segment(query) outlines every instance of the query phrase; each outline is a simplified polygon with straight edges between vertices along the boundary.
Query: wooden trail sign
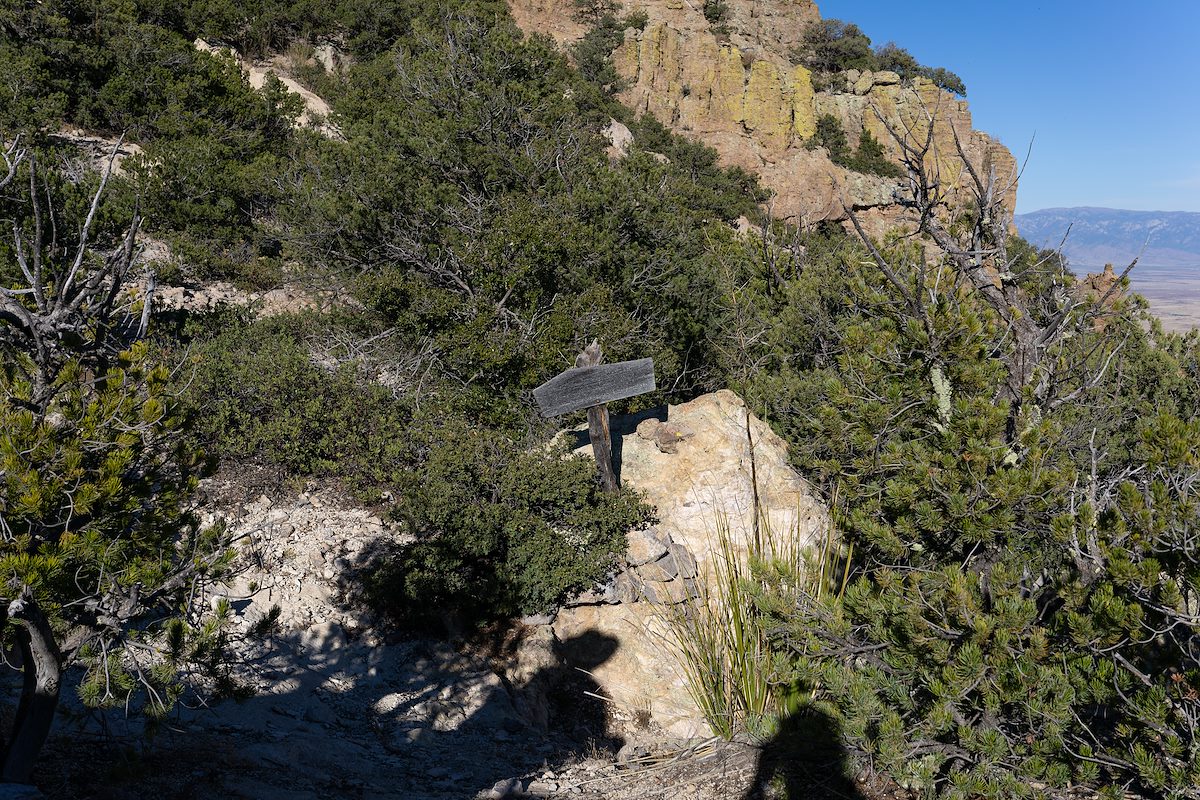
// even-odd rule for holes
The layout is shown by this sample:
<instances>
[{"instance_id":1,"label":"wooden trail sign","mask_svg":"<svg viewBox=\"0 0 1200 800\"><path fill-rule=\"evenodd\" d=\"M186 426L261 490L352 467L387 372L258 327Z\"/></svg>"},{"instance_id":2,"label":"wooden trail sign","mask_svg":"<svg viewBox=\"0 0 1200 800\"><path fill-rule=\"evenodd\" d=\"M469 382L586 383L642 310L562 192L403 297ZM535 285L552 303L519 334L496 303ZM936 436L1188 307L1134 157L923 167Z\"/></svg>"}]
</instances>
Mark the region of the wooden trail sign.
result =
<instances>
[{"instance_id":1,"label":"wooden trail sign","mask_svg":"<svg viewBox=\"0 0 1200 800\"><path fill-rule=\"evenodd\" d=\"M604 491L616 493L619 487L612 462L610 430L606 403L653 391L656 387L652 359L648 358L605 365L601 365L602 353L597 341L593 341L576 359L576 366L561 373L535 389L533 393L542 415L546 418L584 409L588 410L589 435Z\"/></svg>"},{"instance_id":2,"label":"wooden trail sign","mask_svg":"<svg viewBox=\"0 0 1200 800\"><path fill-rule=\"evenodd\" d=\"M543 416L547 418L638 395L655 390L655 383L652 358L646 358L637 360L603 365L578 367L566 370L534 390L534 395Z\"/></svg>"}]
</instances>

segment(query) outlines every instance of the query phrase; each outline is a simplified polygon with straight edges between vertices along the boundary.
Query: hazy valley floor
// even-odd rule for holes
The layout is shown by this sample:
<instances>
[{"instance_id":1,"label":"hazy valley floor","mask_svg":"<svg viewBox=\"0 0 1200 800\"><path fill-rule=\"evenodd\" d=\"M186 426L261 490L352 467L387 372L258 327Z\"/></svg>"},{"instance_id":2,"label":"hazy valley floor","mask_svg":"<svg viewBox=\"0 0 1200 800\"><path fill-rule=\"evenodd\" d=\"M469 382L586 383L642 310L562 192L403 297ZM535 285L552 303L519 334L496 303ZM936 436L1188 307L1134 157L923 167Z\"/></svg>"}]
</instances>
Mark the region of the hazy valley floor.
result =
<instances>
[{"instance_id":1,"label":"hazy valley floor","mask_svg":"<svg viewBox=\"0 0 1200 800\"><path fill-rule=\"evenodd\" d=\"M1138 265L1131 274L1132 290L1146 297L1150 302L1152 312L1160 318L1166 330L1184 332L1194 327L1200 327L1200 265L1191 267L1163 267Z\"/></svg>"}]
</instances>

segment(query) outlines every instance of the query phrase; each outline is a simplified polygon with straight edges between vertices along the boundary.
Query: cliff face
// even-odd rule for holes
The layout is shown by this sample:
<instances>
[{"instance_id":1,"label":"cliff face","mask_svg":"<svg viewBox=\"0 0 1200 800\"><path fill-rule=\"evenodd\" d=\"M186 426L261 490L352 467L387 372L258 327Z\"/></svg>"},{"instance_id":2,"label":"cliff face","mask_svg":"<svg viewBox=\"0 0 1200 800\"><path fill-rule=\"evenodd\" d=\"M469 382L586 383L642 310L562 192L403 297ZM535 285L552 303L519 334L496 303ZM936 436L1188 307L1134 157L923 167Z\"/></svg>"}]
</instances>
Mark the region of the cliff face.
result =
<instances>
[{"instance_id":1,"label":"cliff face","mask_svg":"<svg viewBox=\"0 0 1200 800\"><path fill-rule=\"evenodd\" d=\"M880 230L903 221L894 199L896 181L849 171L831 162L825 150L805 148L820 115L831 114L841 122L852 148L868 130L898 163L900 150L880 118L922 140L932 118L935 143L929 159L956 201L954 189L968 179L954 140L956 131L972 164L983 171L994 168L1001 181L1010 182L1008 208L1015 207L1015 160L1005 147L973 128L967 104L923 79L903 84L895 73L844 73L828 91L815 91L809 70L791 62L789 52L799 44L805 24L821 18L812 0L727 0L727 16L716 26L704 18L702 3L691 0L644 0L625 3L624 12L644 11L649 21L642 30L628 29L612 60L629 85L620 98L638 113L650 113L677 132L697 138L715 148L725 164L754 171L774 194L770 210L778 217L807 222L844 219L843 203L860 210L872 228ZM587 28L574 20L571 0L509 0L516 21L527 31L547 34L566 44L581 37Z\"/></svg>"}]
</instances>

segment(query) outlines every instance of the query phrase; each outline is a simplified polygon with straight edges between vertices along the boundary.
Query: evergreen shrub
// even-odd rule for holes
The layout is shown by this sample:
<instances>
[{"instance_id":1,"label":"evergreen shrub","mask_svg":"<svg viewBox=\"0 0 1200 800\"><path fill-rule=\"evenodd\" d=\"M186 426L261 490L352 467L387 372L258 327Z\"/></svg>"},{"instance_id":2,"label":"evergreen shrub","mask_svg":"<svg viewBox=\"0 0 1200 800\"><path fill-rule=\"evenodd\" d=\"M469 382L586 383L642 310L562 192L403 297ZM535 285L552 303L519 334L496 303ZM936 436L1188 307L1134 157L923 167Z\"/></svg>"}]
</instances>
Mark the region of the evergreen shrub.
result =
<instances>
[{"instance_id":1,"label":"evergreen shrub","mask_svg":"<svg viewBox=\"0 0 1200 800\"><path fill-rule=\"evenodd\" d=\"M776 646L792 660L792 679L835 719L859 762L931 797L1060 797L1082 784L1114 797L1130 785L1153 797L1195 797L1200 768L1198 683L1200 670L1192 644L1200 630L1196 614L1200 569L1193 540L1199 519L1200 449L1195 339L1146 332L1136 301L1115 308L1104 326L1088 327L1066 345L1095 371L1062 389L1069 401L1013 419L996 395L1006 373L995 355L1006 334L987 307L923 254L897 241L882 246L913 292L924 286L926 322L854 247L842 251L843 273L813 262L793 285L793 297L813 296L780 317L780 325L796 326L795 312L824 322L820 334L794 341L790 365L752 377L748 393L790 442L796 465L833 495L839 534L855 547L854 572L843 598L763 603L776 616ZM1061 262L1016 246L1012 278L1033 296L1056 291L1044 270ZM841 299L832 305L815 302L821 296Z\"/></svg>"}]
</instances>

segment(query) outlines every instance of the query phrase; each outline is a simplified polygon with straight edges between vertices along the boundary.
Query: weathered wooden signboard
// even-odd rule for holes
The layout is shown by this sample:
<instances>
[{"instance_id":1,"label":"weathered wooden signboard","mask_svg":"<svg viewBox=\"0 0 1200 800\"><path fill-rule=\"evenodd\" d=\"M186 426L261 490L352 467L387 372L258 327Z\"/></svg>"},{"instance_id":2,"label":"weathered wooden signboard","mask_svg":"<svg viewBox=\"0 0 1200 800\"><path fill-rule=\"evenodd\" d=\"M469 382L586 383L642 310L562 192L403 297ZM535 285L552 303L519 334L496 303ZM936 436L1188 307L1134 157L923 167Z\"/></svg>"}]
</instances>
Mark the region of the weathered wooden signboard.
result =
<instances>
[{"instance_id":1,"label":"weathered wooden signboard","mask_svg":"<svg viewBox=\"0 0 1200 800\"><path fill-rule=\"evenodd\" d=\"M588 409L589 434L604 490L615 493L619 488L612 462L610 434L606 403L653 391L656 387L652 359L648 358L605 365L601 364L602 354L598 342L594 341L576 359L576 366L561 373L535 389L533 393L543 417L547 418L583 409Z\"/></svg>"},{"instance_id":2,"label":"weathered wooden signboard","mask_svg":"<svg viewBox=\"0 0 1200 800\"><path fill-rule=\"evenodd\" d=\"M543 417L547 418L634 396L652 391L656 388L652 359L646 358L637 360L603 365L579 367L566 370L533 391Z\"/></svg>"}]
</instances>

